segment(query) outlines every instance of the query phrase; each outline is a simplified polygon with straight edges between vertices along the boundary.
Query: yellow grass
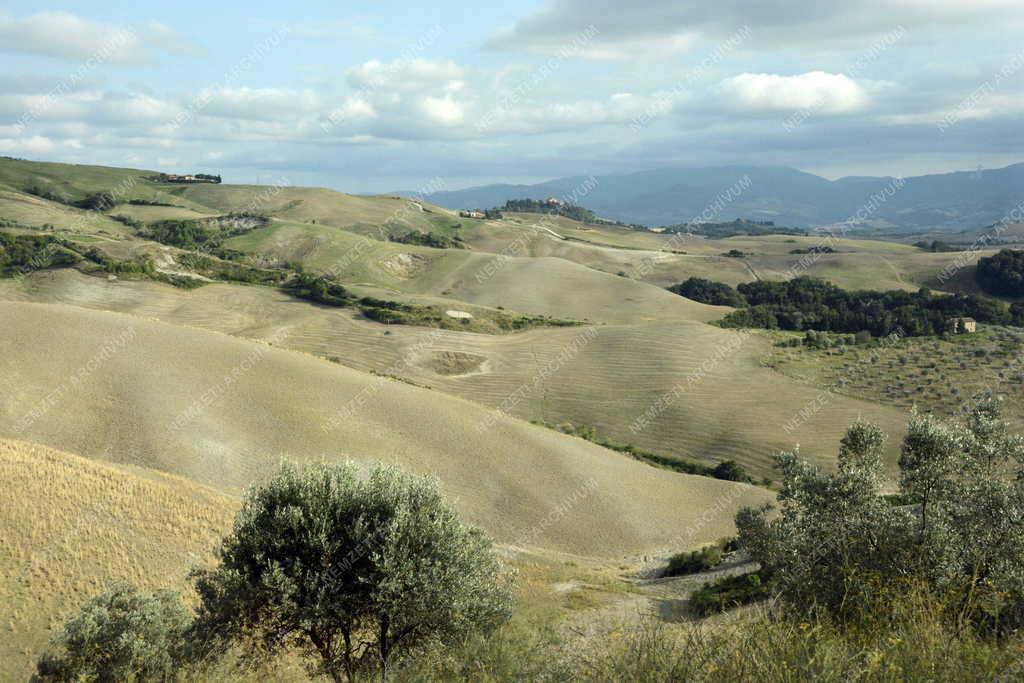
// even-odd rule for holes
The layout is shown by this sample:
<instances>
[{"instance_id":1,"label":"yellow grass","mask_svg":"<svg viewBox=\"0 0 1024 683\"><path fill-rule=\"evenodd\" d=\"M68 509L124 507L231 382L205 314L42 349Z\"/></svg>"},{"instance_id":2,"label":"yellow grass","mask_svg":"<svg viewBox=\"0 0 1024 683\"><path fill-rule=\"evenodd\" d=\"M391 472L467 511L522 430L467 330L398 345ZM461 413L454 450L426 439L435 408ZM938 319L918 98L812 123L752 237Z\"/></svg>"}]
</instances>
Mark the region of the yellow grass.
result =
<instances>
[{"instance_id":1,"label":"yellow grass","mask_svg":"<svg viewBox=\"0 0 1024 683\"><path fill-rule=\"evenodd\" d=\"M92 461L38 445L0 439L0 485L5 497L0 513L0 680L26 680L35 659L55 630L80 604L120 579L147 588L167 587L184 588L188 569L206 560L230 524L235 501L182 478Z\"/></svg>"}]
</instances>

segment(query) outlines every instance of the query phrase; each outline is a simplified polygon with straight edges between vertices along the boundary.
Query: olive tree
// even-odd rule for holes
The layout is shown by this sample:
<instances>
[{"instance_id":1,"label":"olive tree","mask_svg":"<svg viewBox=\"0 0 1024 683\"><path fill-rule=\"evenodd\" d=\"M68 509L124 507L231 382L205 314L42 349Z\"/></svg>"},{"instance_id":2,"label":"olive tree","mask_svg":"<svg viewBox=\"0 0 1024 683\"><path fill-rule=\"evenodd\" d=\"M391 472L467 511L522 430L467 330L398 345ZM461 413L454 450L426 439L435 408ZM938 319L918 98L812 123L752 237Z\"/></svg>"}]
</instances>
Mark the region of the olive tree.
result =
<instances>
[{"instance_id":1,"label":"olive tree","mask_svg":"<svg viewBox=\"0 0 1024 683\"><path fill-rule=\"evenodd\" d=\"M128 584L118 584L103 594L89 601L65 625L38 662L36 681L92 681L118 683L126 681L173 681L181 655L184 635L192 619L178 592L163 590L151 594L141 592Z\"/></svg>"},{"instance_id":2,"label":"olive tree","mask_svg":"<svg viewBox=\"0 0 1024 683\"><path fill-rule=\"evenodd\" d=\"M297 647L309 657L311 671L341 682L375 670L384 678L397 655L406 655L490 629L508 618L511 608L510 575L504 573L484 533L461 522L431 480L406 475L391 467L378 467L361 479L354 464L321 464L302 469L286 464L270 482L249 491L232 531L219 548L219 567L196 572L196 587L201 599L194 638L209 647L234 642L252 659Z\"/></svg>"},{"instance_id":3,"label":"olive tree","mask_svg":"<svg viewBox=\"0 0 1024 683\"><path fill-rule=\"evenodd\" d=\"M865 422L853 425L842 440L836 472L825 472L801 460L795 451L777 456L783 482L777 515L768 508L742 510L737 517L741 543L772 577L783 600L802 609L821 607L839 615L878 598L881 591L911 584L926 586L944 599L962 624L1009 625L1020 621L1024 602L1024 442L1008 433L995 401L982 401L965 423L944 422L932 416L913 414L902 444L899 465L900 494L894 502L880 493L886 478L882 459L883 433Z\"/></svg>"}]
</instances>

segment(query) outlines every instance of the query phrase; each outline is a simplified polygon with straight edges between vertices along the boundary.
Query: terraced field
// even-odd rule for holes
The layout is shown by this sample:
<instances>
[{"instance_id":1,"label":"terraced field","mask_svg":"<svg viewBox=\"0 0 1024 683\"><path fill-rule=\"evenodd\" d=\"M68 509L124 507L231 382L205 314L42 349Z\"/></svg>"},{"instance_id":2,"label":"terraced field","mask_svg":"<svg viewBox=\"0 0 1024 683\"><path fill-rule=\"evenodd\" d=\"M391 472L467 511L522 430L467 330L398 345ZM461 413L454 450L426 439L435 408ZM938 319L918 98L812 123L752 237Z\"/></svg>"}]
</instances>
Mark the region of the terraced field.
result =
<instances>
[{"instance_id":1,"label":"terraced field","mask_svg":"<svg viewBox=\"0 0 1024 683\"><path fill-rule=\"evenodd\" d=\"M877 421L894 435L902 431L905 411L851 398L820 394L820 390L761 366L760 359L773 350L767 337L725 330L689 321L599 325L576 328L545 328L503 337L379 324L361 318L350 310L327 309L295 301L275 290L214 284L189 292L150 282L109 281L68 271L37 273L17 283L0 281L0 297L110 310L256 339L274 339L277 345L336 360L352 368L399 376L530 420L591 426L603 437L664 453L714 460L732 458L769 477L771 454L800 442L808 456L832 453L847 424L860 416ZM465 372L451 372L445 353L471 355ZM634 422L648 415L647 424L634 430Z\"/></svg>"},{"instance_id":2,"label":"terraced field","mask_svg":"<svg viewBox=\"0 0 1024 683\"><path fill-rule=\"evenodd\" d=\"M0 348L5 365L0 434L75 452L89 457L151 467L232 492L269 473L281 455L302 460L350 458L394 462L411 471L434 474L467 518L485 527L500 541L594 556L616 557L679 543L680 529L696 523L691 545L727 534L732 525L729 510L769 497L763 489L655 469L624 456L448 395L359 372L318 358L220 334L123 315L62 305L1 303L0 314L5 322ZM712 521L697 523L707 506L725 504ZM74 336L57 338L51 330L75 330Z\"/></svg>"}]
</instances>

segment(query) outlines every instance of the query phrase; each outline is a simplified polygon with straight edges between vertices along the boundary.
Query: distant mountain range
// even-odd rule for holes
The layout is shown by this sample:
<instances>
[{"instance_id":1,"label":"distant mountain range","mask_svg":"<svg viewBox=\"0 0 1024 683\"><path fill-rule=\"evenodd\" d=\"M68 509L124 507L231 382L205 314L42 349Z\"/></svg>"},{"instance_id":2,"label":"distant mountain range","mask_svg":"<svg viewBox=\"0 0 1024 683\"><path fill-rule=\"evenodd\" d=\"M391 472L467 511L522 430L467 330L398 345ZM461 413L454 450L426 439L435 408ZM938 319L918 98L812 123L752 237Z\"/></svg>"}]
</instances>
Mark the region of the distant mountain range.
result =
<instances>
[{"instance_id":1,"label":"distant mountain range","mask_svg":"<svg viewBox=\"0 0 1024 683\"><path fill-rule=\"evenodd\" d=\"M999 169L948 173L902 178L856 176L833 181L788 167L768 166L674 167L626 174L566 177L531 185L498 184L424 195L419 198L451 209L499 207L510 199L555 197L590 208L601 217L651 226L674 224L693 220L726 221L738 218L775 221L778 226L811 227L849 222L864 230L916 231L924 229L954 230L976 228L999 221L1024 202L1024 162Z\"/></svg>"}]
</instances>

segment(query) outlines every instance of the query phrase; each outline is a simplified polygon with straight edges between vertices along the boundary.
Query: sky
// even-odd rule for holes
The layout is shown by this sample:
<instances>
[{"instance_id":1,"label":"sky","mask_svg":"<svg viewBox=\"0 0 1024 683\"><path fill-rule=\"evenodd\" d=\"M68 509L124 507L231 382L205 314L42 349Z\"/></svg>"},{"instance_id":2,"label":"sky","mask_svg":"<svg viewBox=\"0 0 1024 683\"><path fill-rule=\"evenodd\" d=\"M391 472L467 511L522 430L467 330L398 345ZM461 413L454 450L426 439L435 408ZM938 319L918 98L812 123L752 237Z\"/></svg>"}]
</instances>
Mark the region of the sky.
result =
<instances>
[{"instance_id":1,"label":"sky","mask_svg":"<svg viewBox=\"0 0 1024 683\"><path fill-rule=\"evenodd\" d=\"M207 2L137 3L90 1L45 4L35 1L0 4L0 154L16 157L224 175L225 181L327 186L348 192L437 191L498 182L533 182L566 175L599 175L672 166L786 165L833 178L849 175L905 175L999 167L1024 160L1024 3L1019 0L852 0L799 3L788 0L512 0L499 3L457 2Z\"/></svg>"}]
</instances>

